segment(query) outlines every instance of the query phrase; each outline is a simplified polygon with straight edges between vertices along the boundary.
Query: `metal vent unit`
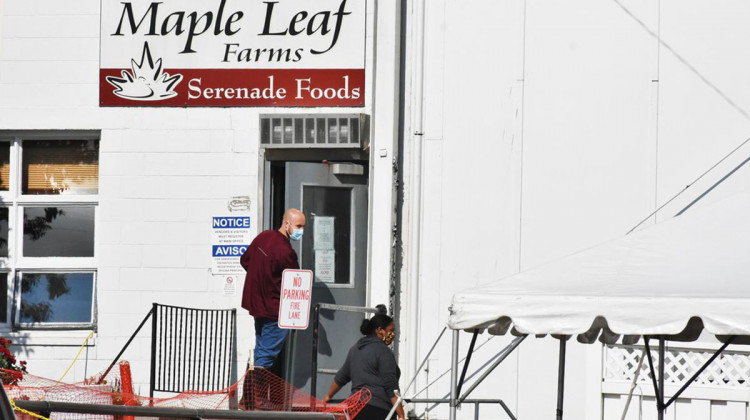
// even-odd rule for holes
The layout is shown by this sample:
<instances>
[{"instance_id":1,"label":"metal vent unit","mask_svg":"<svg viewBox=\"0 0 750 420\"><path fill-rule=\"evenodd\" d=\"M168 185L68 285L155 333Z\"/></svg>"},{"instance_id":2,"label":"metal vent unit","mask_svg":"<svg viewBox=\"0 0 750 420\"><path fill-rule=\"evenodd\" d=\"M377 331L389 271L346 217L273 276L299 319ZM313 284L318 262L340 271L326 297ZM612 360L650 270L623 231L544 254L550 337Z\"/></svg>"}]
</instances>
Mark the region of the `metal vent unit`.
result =
<instances>
[{"instance_id":1,"label":"metal vent unit","mask_svg":"<svg viewBox=\"0 0 750 420\"><path fill-rule=\"evenodd\" d=\"M300 114L286 115L273 114L260 116L260 139L261 147L268 148L352 148L365 149L369 143L368 138L368 119L366 114Z\"/></svg>"}]
</instances>

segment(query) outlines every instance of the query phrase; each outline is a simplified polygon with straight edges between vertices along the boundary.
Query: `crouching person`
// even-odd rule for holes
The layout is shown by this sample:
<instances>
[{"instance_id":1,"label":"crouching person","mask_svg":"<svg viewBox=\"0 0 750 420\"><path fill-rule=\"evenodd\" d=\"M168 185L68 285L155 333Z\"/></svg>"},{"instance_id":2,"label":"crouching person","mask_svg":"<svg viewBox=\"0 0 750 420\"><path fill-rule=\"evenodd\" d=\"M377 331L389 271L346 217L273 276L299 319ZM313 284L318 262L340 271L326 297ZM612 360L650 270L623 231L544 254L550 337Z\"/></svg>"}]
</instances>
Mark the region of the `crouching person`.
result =
<instances>
[{"instance_id":1,"label":"crouching person","mask_svg":"<svg viewBox=\"0 0 750 420\"><path fill-rule=\"evenodd\" d=\"M392 343L395 337L395 326L392 318L383 314L378 314L363 321L360 331L364 336L350 349L344 364L337 373L331 386L323 401L327 403L344 385L351 381L353 394L363 388L367 388L371 394L371 400L357 416L356 420L383 420L397 401L396 392L400 392L398 382L401 375L394 354L388 346ZM405 420L403 407L400 402L396 410L399 420Z\"/></svg>"}]
</instances>

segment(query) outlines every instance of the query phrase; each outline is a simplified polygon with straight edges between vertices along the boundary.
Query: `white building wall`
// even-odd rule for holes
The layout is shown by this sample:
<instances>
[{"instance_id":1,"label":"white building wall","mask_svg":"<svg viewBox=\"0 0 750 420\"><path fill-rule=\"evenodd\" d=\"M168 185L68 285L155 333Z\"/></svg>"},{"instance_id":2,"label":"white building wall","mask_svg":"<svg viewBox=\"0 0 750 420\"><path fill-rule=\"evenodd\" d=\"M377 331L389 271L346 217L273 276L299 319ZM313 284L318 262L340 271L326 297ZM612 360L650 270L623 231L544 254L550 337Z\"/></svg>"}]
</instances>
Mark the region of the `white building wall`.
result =
<instances>
[{"instance_id":1,"label":"white building wall","mask_svg":"<svg viewBox=\"0 0 750 420\"><path fill-rule=\"evenodd\" d=\"M454 291L485 283L623 234L750 136L750 57L746 54L750 8L744 2L727 0L721 7L696 1L503 1L424 0L424 97L414 97L414 2L407 2L404 161L403 173L409 174L417 163L422 182L418 190L405 178L402 312L416 309L416 318L402 317L400 329L405 347L399 356L405 372L413 371L443 327ZM275 109L98 108L99 0L0 0L0 130L101 130L99 206L97 212L98 332L87 351L88 364L78 363L66 380L80 380L108 364L154 301L198 307L238 307L239 295L228 299L208 271L209 217L226 209L227 200L234 195L250 195L254 230L258 228L258 115ZM367 106L359 111L372 114L370 303L382 302L389 282L394 144L397 109L396 18L398 7L373 0L368 3ZM532 419L550 417L554 409L557 346L555 341L529 339L473 397L503 398L517 415ZM569 345L566 409L571 418L600 418L601 354L598 346ZM54 378L61 374L88 332L14 332L33 373ZM743 147L655 216L660 221L673 215L750 156L750 148ZM126 354L143 391L147 386L148 330ZM700 206L749 186L748 168L742 167L701 201ZM436 378L450 366L447 336L419 378L418 388ZM240 365L244 365L251 344L250 317L239 311ZM415 102L423 103L421 162L414 159ZM477 353L471 365L478 367L510 339L495 338ZM409 272L418 274L416 308L408 307ZM447 390L447 376L421 396L442 397ZM417 267L408 265L415 240L420 241ZM421 191L419 213L410 213L416 190ZM481 418L500 418L495 408L483 408ZM422 227L414 238L405 235L418 218ZM348 112L352 109L319 109L323 112ZM462 349L468 347L469 335L463 336ZM468 407L461 416L473 417Z\"/></svg>"},{"instance_id":2,"label":"white building wall","mask_svg":"<svg viewBox=\"0 0 750 420\"><path fill-rule=\"evenodd\" d=\"M598 1L482 1L469 3L451 0L425 1L423 201L421 215L407 214L407 222L419 216L422 224L418 362L422 359L446 321L452 292L483 284L622 235L744 141L750 134L747 55L748 29L741 24L750 8L740 1L719 6L698 2ZM519 418L538 419L554 416L557 367L557 342L551 339L527 339L518 350L472 397L503 398ZM573 342L568 346L566 418L601 418L601 346L583 346ZM750 146L744 146L657 214L656 220L668 219L750 156ZM750 186L750 169L742 167L698 203L703 205ZM428 383L450 368L450 341L447 334L418 382ZM470 373L510 341L507 337L493 339L472 358ZM443 397L448 389L448 374L430 390L430 397ZM413 72L417 41L410 35L406 64ZM483 407L481 418L503 418L498 409ZM463 358L471 336L464 333L461 344ZM459 418L473 418L472 407L464 408ZM417 165L412 154L405 157L406 165ZM415 199L407 179L407 201ZM445 409L437 417L448 417ZM409 98L412 105L421 98Z\"/></svg>"},{"instance_id":3,"label":"white building wall","mask_svg":"<svg viewBox=\"0 0 750 420\"><path fill-rule=\"evenodd\" d=\"M367 19L365 108L276 109L272 108L100 108L98 104L99 74L99 0L77 0L62 2L54 0L0 0L0 134L21 130L101 130L99 188L96 228L98 330L65 381L80 381L107 367L149 310L153 302L200 308L238 308L238 364L241 372L255 343L251 317L239 307L243 281L238 283L236 296L223 296L223 277L210 275L211 216L228 214L227 203L233 196L250 196L252 231L260 232L259 186L261 170L258 166L259 114L279 112L372 113L374 82L375 4L369 1ZM31 374L58 379L75 355L89 331L22 331L0 333L15 338L19 358L28 360ZM372 253L371 263L381 268L370 281L373 296L379 301L388 295L393 187L391 164L386 163L386 177L372 178L371 185L377 192L371 199L383 205L384 215L371 215L374 240L388 247ZM121 358L130 361L137 393L148 394L150 350L150 322ZM394 134L386 132L371 138L371 148L388 148L387 162L392 161ZM384 113L397 97L397 76L390 101L383 99ZM398 56L394 55L389 64L387 56L381 59L384 67L397 65ZM381 37L389 34L399 28L383 28ZM398 12L386 8L384 13Z\"/></svg>"}]
</instances>

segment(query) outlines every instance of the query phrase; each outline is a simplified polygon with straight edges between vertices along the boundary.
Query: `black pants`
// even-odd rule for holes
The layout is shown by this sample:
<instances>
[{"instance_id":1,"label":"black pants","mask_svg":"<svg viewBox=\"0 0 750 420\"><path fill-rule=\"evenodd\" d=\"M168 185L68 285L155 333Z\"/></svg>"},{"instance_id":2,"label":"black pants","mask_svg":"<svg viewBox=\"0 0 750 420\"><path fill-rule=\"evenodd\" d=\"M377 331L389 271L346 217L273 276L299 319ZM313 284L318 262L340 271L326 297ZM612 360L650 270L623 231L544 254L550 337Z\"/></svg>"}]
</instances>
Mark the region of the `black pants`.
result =
<instances>
[{"instance_id":1,"label":"black pants","mask_svg":"<svg viewBox=\"0 0 750 420\"><path fill-rule=\"evenodd\" d=\"M367 404L354 419L356 420L384 420L388 414L390 410L385 409ZM397 418L395 413L393 419Z\"/></svg>"}]
</instances>

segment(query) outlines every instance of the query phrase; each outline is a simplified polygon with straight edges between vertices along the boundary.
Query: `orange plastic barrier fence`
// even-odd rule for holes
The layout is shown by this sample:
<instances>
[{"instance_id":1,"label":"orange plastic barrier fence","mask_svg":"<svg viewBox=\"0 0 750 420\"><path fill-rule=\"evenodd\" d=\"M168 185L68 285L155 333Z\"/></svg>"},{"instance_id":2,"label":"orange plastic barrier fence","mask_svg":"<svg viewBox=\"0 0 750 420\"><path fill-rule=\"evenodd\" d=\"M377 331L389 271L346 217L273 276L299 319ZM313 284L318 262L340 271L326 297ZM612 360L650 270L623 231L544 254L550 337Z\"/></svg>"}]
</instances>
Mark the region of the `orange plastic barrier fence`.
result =
<instances>
[{"instance_id":1,"label":"orange plastic barrier fence","mask_svg":"<svg viewBox=\"0 0 750 420\"><path fill-rule=\"evenodd\" d=\"M327 404L262 368L251 368L235 384L223 390L210 392L188 391L166 398L150 398L134 394L129 363L121 362L119 372L113 369L105 378L95 376L85 381L77 383L63 383L29 374L22 375L17 372L0 370L0 375L7 384L5 388L10 398L16 400L49 401L95 404L190 408L195 409L231 409L239 393L241 397L239 403L240 409L249 410L332 413L340 420L353 420L369 401L371 396L369 391L365 389L356 393L341 403L335 405ZM127 415L122 417L102 415L62 413L51 413L50 420L129 420ZM27 414L17 413L18 419L29 420L37 420ZM150 417L136 417L132 420L157 419Z\"/></svg>"}]
</instances>

